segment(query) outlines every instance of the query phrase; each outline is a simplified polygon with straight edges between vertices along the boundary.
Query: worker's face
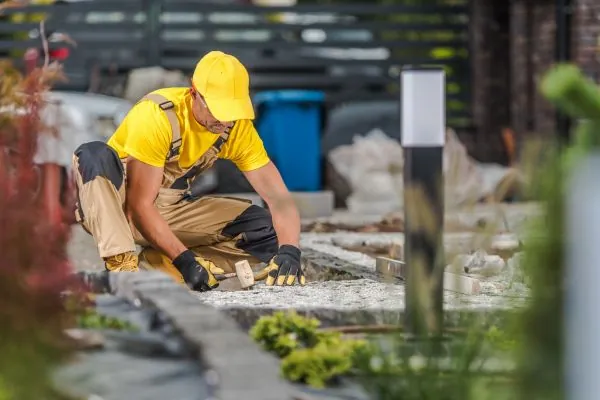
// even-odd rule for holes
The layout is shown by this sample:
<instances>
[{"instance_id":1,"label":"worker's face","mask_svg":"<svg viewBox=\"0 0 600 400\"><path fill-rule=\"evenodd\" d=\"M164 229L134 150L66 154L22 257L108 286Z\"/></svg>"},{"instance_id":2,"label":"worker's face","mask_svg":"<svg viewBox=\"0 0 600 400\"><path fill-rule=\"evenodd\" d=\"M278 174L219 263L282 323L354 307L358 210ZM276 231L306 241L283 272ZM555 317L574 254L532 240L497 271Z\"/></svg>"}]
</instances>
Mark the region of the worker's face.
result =
<instances>
[{"instance_id":1,"label":"worker's face","mask_svg":"<svg viewBox=\"0 0 600 400\"><path fill-rule=\"evenodd\" d=\"M226 129L230 129L233 125L233 122L225 122L217 120L211 113L205 101L202 97L197 91L192 88L192 92L193 102L192 107L194 116L198 122L209 130L210 132L219 134L224 132Z\"/></svg>"}]
</instances>

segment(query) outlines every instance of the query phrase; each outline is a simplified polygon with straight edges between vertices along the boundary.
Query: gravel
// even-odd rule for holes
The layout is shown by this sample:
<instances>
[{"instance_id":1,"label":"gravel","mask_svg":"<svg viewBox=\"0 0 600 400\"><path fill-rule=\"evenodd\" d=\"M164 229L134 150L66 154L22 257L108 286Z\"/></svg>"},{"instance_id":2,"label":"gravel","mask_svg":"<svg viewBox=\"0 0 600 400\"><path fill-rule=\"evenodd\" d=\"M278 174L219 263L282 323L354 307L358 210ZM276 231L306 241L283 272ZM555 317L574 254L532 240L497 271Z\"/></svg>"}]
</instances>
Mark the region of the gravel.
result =
<instances>
[{"instance_id":1,"label":"gravel","mask_svg":"<svg viewBox=\"0 0 600 400\"><path fill-rule=\"evenodd\" d=\"M347 281L332 281L308 283L305 287L294 286L290 287L269 287L261 283L255 286L252 290L231 292L214 291L203 293L195 293L199 300L218 308L233 308L244 307L278 309L308 309L355 310L404 310L404 285L382 283L366 279ZM498 308L505 309L523 305L525 300L523 296L513 293L509 295L496 287L492 282L485 286L482 294L475 296L467 296L449 292L444 293L445 309L467 309Z\"/></svg>"}]
</instances>

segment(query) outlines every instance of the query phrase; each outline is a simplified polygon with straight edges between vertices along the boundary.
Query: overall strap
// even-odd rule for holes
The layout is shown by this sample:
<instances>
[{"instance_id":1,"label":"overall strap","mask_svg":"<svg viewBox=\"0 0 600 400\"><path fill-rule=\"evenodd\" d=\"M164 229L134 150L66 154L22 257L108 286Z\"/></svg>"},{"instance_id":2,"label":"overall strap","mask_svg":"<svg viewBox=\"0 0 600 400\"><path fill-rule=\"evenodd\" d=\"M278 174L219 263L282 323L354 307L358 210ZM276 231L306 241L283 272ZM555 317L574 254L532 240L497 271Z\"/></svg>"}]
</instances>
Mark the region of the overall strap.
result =
<instances>
[{"instance_id":1,"label":"overall strap","mask_svg":"<svg viewBox=\"0 0 600 400\"><path fill-rule=\"evenodd\" d=\"M230 135L231 130L232 130L235 125L235 122L234 124L231 128L227 129L222 133L220 135L214 143L213 146L215 149L217 154L219 153L222 147L227 141Z\"/></svg>"},{"instance_id":2,"label":"overall strap","mask_svg":"<svg viewBox=\"0 0 600 400\"><path fill-rule=\"evenodd\" d=\"M198 162L193 166L181 177L174 182L172 188L180 189L189 188L191 180L200 172L201 163L200 165ZM233 127L222 132L212 146L213 151L214 149L213 157L216 157L220 151L222 147L227 141L229 139L230 133Z\"/></svg>"},{"instance_id":3,"label":"overall strap","mask_svg":"<svg viewBox=\"0 0 600 400\"><path fill-rule=\"evenodd\" d=\"M170 150L166 158L166 163L175 160L179 155L179 151L182 142L179 122L176 114L174 110L174 103L163 96L155 93L149 93L140 100L148 99L158 105L165 113L171 126L172 134L172 138Z\"/></svg>"}]
</instances>

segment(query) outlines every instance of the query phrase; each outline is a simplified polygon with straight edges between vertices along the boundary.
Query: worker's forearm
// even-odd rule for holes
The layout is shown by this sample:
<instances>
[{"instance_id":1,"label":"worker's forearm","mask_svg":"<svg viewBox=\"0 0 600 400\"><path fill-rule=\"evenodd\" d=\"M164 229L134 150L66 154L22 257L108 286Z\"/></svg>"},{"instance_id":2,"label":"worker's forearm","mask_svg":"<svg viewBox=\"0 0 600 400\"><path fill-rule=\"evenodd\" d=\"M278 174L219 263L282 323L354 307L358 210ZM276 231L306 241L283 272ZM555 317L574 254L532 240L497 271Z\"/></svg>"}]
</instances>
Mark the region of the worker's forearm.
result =
<instances>
[{"instance_id":1,"label":"worker's forearm","mask_svg":"<svg viewBox=\"0 0 600 400\"><path fill-rule=\"evenodd\" d=\"M268 206L271 212L274 228L277 234L279 246L287 244L299 247L300 232L301 226L300 217L296 206L293 199L289 198Z\"/></svg>"},{"instance_id":2,"label":"worker's forearm","mask_svg":"<svg viewBox=\"0 0 600 400\"><path fill-rule=\"evenodd\" d=\"M157 210L152 204L148 206L143 206L131 207L129 210L130 217L134 225L143 236L155 249L159 249L168 257L172 260L176 258L180 254L187 249L179 239L174 234L167 223Z\"/></svg>"}]
</instances>

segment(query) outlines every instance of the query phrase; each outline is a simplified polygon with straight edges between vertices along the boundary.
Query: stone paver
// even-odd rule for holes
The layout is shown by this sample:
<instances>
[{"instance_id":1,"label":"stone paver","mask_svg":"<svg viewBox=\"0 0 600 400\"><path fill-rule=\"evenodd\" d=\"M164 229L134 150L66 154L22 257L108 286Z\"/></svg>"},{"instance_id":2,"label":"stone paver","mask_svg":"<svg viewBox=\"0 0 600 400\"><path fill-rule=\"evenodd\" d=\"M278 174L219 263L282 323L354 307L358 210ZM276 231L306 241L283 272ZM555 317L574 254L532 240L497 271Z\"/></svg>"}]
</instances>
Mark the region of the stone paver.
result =
<instances>
[{"instance_id":1,"label":"stone paver","mask_svg":"<svg viewBox=\"0 0 600 400\"><path fill-rule=\"evenodd\" d=\"M55 381L59 387L77 398L112 400L161 400L169 398L187 400L207 400L214 399L214 390L206 378L205 371L195 358L190 357L188 348L177 346L182 340L166 332L157 332L154 319L147 309L137 308L124 299L108 295L99 295L97 299L97 308L100 313L125 320L135 325L139 332L101 331L104 338L104 347L100 350L79 353L76 358L59 369L54 376Z\"/></svg>"},{"instance_id":2,"label":"stone paver","mask_svg":"<svg viewBox=\"0 0 600 400\"><path fill-rule=\"evenodd\" d=\"M111 291L116 295L125 297L131 301L160 311L162 318L172 323L178 333L193 346L204 367L210 369L219 382L216 397L221 400L280 400L293 399L298 393L293 387L280 378L278 360L261 350L231 318L217 309L201 302L184 287L171 280L166 275L156 272L145 272L141 273L123 273L111 274L110 281Z\"/></svg>"},{"instance_id":3,"label":"stone paver","mask_svg":"<svg viewBox=\"0 0 600 400\"><path fill-rule=\"evenodd\" d=\"M307 219L325 217L331 217L334 211L334 195L332 191L318 191L314 192L292 192L291 194L298 208L301 219Z\"/></svg>"}]
</instances>

